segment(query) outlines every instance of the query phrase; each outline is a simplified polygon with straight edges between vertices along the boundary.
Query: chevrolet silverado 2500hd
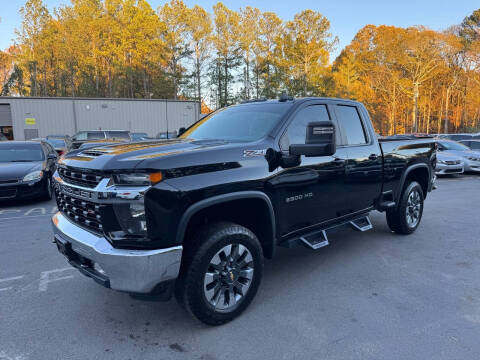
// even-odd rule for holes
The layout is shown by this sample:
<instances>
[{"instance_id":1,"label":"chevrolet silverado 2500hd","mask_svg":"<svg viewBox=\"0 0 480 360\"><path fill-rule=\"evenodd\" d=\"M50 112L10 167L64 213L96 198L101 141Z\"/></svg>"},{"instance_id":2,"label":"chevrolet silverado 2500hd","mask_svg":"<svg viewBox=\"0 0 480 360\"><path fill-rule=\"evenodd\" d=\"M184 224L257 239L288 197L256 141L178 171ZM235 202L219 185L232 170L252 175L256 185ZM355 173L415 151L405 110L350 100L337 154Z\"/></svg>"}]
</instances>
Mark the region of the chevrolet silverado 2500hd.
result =
<instances>
[{"instance_id":1,"label":"chevrolet silverado 2500hd","mask_svg":"<svg viewBox=\"0 0 480 360\"><path fill-rule=\"evenodd\" d=\"M129 293L138 298L154 297L165 300L174 293L180 303L201 321L213 325L222 324L238 316L253 300L262 279L264 258L273 258L277 246L291 247L301 245L315 250L328 244L328 231L346 225L362 232L372 228L367 214L373 210L385 211L389 228L399 234L410 234L420 225L424 201L433 185L436 150L434 139L378 141L366 110L361 103L341 99L319 98L292 99L284 97L277 100L247 102L218 110L191 126L178 139L113 145L86 150L60 160L54 178L58 211L53 218L54 240L60 252L66 256L70 264L105 287Z\"/></svg>"}]
</instances>

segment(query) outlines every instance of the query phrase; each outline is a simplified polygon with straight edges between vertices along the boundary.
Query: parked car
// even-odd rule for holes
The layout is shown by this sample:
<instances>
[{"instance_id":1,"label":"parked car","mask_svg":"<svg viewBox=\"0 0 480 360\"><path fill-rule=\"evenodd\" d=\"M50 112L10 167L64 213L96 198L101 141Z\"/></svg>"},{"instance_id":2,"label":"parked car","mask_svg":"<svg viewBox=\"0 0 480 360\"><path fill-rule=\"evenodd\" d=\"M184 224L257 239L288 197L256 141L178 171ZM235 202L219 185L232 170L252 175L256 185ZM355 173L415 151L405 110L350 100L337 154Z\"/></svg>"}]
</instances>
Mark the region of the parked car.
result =
<instances>
[{"instance_id":1,"label":"parked car","mask_svg":"<svg viewBox=\"0 0 480 360\"><path fill-rule=\"evenodd\" d=\"M458 141L462 144L466 146L470 149L476 151L480 151L480 139L473 139L471 140L464 140Z\"/></svg>"},{"instance_id":2,"label":"parked car","mask_svg":"<svg viewBox=\"0 0 480 360\"><path fill-rule=\"evenodd\" d=\"M0 200L39 197L47 199L52 199L52 194L51 177L56 168L57 153L49 144L44 141L9 141L0 143Z\"/></svg>"},{"instance_id":3,"label":"parked car","mask_svg":"<svg viewBox=\"0 0 480 360\"><path fill-rule=\"evenodd\" d=\"M130 137L132 141L141 141L147 139L148 139L148 134L143 132L138 132L136 133L130 133Z\"/></svg>"},{"instance_id":4,"label":"parked car","mask_svg":"<svg viewBox=\"0 0 480 360\"><path fill-rule=\"evenodd\" d=\"M450 154L461 157L464 162L464 172L480 172L480 152L472 150L466 146L458 142L450 140L444 140L442 139L437 141L438 145L438 150Z\"/></svg>"},{"instance_id":5,"label":"parked car","mask_svg":"<svg viewBox=\"0 0 480 360\"><path fill-rule=\"evenodd\" d=\"M72 144L70 138L65 136L58 136L48 135L45 140L54 147L58 154L60 156L70 151Z\"/></svg>"},{"instance_id":6,"label":"parked car","mask_svg":"<svg viewBox=\"0 0 480 360\"><path fill-rule=\"evenodd\" d=\"M173 139L177 137L177 130L170 132L161 132L157 134L156 138L159 139Z\"/></svg>"},{"instance_id":7,"label":"parked car","mask_svg":"<svg viewBox=\"0 0 480 360\"><path fill-rule=\"evenodd\" d=\"M130 132L121 130L97 130L95 131L83 131L79 132L72 137L72 149L76 149L80 147L81 144L94 140L104 140L111 139L123 141L130 141Z\"/></svg>"},{"instance_id":8,"label":"parked car","mask_svg":"<svg viewBox=\"0 0 480 360\"><path fill-rule=\"evenodd\" d=\"M435 170L436 175L443 175L462 174L464 171L464 162L462 158L458 156L451 154L442 151L437 153L437 160Z\"/></svg>"},{"instance_id":9,"label":"parked car","mask_svg":"<svg viewBox=\"0 0 480 360\"><path fill-rule=\"evenodd\" d=\"M179 302L201 321L211 325L223 324L238 316L253 300L262 279L264 257L274 257L276 246L305 246L313 250L329 245L328 230L346 226L365 232L373 227L367 215L373 210L385 211L389 228L400 234L411 234L421 222L424 201L434 182L435 139L397 140L377 140L366 108L360 103L347 100L320 98L290 99L283 97L279 100L251 102L225 108L201 120L189 128L177 139L101 147L90 157L63 158L54 177L59 212L52 219L55 241L60 252L66 256L70 264L105 287L129 293L140 298L168 299L174 292Z\"/></svg>"},{"instance_id":10,"label":"parked car","mask_svg":"<svg viewBox=\"0 0 480 360\"><path fill-rule=\"evenodd\" d=\"M456 141L472 139L473 135L474 134L444 134L442 137L442 138Z\"/></svg>"},{"instance_id":11,"label":"parked car","mask_svg":"<svg viewBox=\"0 0 480 360\"><path fill-rule=\"evenodd\" d=\"M8 141L8 139L4 134L0 132L0 141Z\"/></svg>"}]
</instances>

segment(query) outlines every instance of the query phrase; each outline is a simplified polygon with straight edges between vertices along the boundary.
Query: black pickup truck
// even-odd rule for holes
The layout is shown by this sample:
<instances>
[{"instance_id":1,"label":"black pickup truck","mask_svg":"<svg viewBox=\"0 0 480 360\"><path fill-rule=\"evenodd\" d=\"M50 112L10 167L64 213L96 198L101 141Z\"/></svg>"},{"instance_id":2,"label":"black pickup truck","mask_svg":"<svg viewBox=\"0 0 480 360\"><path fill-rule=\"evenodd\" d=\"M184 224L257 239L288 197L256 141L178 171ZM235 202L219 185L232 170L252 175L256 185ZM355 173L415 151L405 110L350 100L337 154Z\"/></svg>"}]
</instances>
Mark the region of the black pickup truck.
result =
<instances>
[{"instance_id":1,"label":"black pickup truck","mask_svg":"<svg viewBox=\"0 0 480 360\"><path fill-rule=\"evenodd\" d=\"M344 225L363 232L372 228L368 215L371 210L385 211L389 227L397 234L410 234L419 226L427 193L431 191L435 177L436 145L433 139L378 141L365 107L360 103L341 99L319 98L283 99L247 102L218 110L191 126L178 139L122 144L90 149L60 160L54 179L59 212L52 219L56 246L72 266L104 286L142 298L169 299L173 293L183 306L204 323L218 325L234 319L250 304L258 289L262 278L264 258L273 258L277 246L291 247L301 245L315 250L328 244L328 231Z\"/></svg>"}]
</instances>

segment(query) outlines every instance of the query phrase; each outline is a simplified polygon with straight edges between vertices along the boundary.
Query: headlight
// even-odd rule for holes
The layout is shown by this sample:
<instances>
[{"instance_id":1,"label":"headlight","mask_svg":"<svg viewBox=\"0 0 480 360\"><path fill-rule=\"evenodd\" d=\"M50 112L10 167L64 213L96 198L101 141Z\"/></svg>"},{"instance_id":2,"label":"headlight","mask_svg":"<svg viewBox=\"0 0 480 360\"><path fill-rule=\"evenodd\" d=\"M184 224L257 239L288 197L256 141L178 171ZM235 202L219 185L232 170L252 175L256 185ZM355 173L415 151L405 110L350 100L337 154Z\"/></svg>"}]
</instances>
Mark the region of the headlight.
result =
<instances>
[{"instance_id":1,"label":"headlight","mask_svg":"<svg viewBox=\"0 0 480 360\"><path fill-rule=\"evenodd\" d=\"M43 176L43 171L34 171L26 175L23 179L24 182L32 181L36 180L40 180Z\"/></svg>"},{"instance_id":2,"label":"headlight","mask_svg":"<svg viewBox=\"0 0 480 360\"><path fill-rule=\"evenodd\" d=\"M442 160L437 160L438 163L442 164L446 164L446 162Z\"/></svg>"},{"instance_id":3,"label":"headlight","mask_svg":"<svg viewBox=\"0 0 480 360\"><path fill-rule=\"evenodd\" d=\"M163 180L163 176L161 172L154 173L142 173L120 174L113 174L113 180L114 184L119 185L124 185L139 186L150 185L155 184Z\"/></svg>"}]
</instances>

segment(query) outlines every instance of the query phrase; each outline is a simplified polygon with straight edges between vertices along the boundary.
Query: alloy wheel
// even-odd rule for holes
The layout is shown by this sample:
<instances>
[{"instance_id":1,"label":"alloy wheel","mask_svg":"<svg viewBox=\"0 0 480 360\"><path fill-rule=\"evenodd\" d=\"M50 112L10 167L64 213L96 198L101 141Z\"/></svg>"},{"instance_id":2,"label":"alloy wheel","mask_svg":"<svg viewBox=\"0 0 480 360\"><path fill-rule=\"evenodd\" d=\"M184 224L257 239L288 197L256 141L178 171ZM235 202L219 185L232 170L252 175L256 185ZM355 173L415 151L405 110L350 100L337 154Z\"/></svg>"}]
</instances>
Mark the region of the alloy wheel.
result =
<instances>
[{"instance_id":1,"label":"alloy wheel","mask_svg":"<svg viewBox=\"0 0 480 360\"><path fill-rule=\"evenodd\" d=\"M418 223L420 219L421 203L421 196L418 190L413 190L408 197L406 211L406 217L407 223L410 228L414 228Z\"/></svg>"},{"instance_id":2,"label":"alloy wheel","mask_svg":"<svg viewBox=\"0 0 480 360\"><path fill-rule=\"evenodd\" d=\"M209 304L214 307L215 311L226 312L232 311L243 300L249 289L253 278L254 268L253 259L249 250L243 245L237 243L227 245L217 252L210 261L207 271L204 278L204 294Z\"/></svg>"}]
</instances>

